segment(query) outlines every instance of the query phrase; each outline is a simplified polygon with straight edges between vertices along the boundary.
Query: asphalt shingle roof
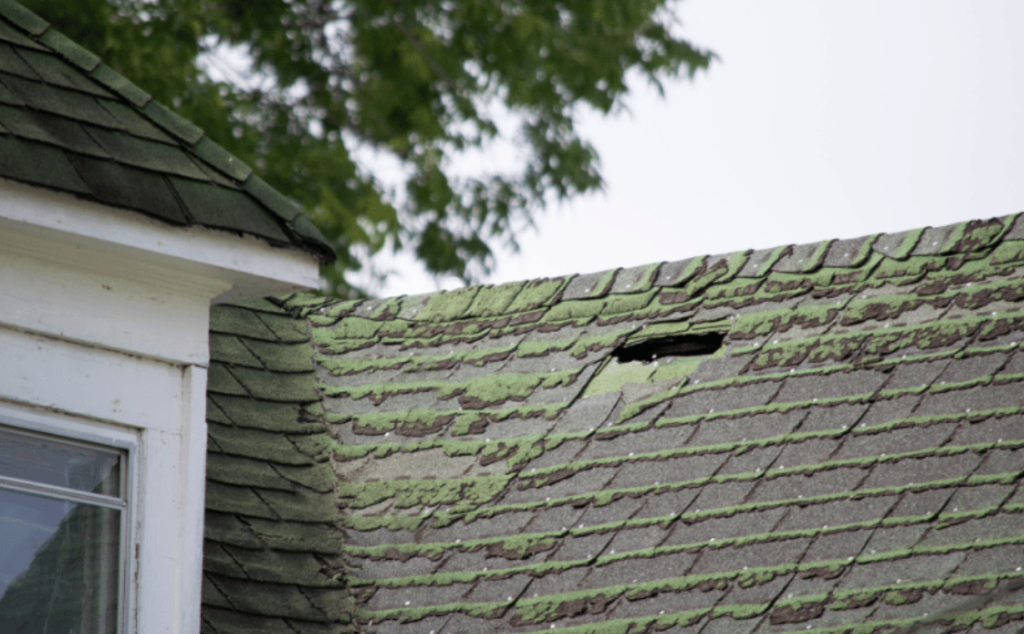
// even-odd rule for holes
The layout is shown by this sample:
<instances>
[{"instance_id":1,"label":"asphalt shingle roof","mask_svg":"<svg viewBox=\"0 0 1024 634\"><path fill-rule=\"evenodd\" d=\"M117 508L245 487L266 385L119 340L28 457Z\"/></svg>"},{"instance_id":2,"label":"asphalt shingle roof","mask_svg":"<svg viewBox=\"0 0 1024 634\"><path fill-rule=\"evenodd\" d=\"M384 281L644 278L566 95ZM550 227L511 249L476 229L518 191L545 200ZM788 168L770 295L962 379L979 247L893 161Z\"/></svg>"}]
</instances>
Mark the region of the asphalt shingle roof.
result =
<instances>
[{"instance_id":1,"label":"asphalt shingle roof","mask_svg":"<svg viewBox=\"0 0 1024 634\"><path fill-rule=\"evenodd\" d=\"M0 177L56 190L111 206L130 209L171 224L183 226L197 225L261 237L274 245L304 250L327 264L336 258L331 247L298 207L253 173L251 169L205 136L202 130L151 99L147 94L13 0L0 0Z\"/></svg>"},{"instance_id":2,"label":"asphalt shingle roof","mask_svg":"<svg viewBox=\"0 0 1024 634\"><path fill-rule=\"evenodd\" d=\"M339 569L358 631L421 634L564 631L574 634L852 632L1019 632L1024 622L1024 350L1024 216L893 234L707 257L602 273L381 300L343 301L297 295L287 305L309 322L337 489L338 518L346 532ZM722 348L692 356L618 362L616 353L641 341L695 342L698 333L723 334ZM242 374L213 389L243 398Z\"/></svg>"},{"instance_id":3,"label":"asphalt shingle roof","mask_svg":"<svg viewBox=\"0 0 1024 634\"><path fill-rule=\"evenodd\" d=\"M207 401L208 439L202 632L222 634L265 632L312 634L337 631L352 611L342 581L332 567L342 548L342 534L336 525L335 482L328 461L331 441L325 432L314 376L308 327L268 300L258 300L236 305L214 306L211 316L211 358Z\"/></svg>"}]
</instances>

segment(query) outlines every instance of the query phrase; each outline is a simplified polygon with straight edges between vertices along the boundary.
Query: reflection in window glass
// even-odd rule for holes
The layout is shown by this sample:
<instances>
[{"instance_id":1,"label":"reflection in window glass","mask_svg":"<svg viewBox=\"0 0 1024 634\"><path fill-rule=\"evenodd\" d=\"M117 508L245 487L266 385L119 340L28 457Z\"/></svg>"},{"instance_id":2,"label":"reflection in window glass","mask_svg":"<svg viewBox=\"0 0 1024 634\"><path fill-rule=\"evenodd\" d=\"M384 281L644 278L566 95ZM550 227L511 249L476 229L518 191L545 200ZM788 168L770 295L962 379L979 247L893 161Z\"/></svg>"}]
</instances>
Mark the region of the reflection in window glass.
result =
<instances>
[{"instance_id":1,"label":"reflection in window glass","mask_svg":"<svg viewBox=\"0 0 1024 634\"><path fill-rule=\"evenodd\" d=\"M40 436L29 436L0 428L0 544L0 631L24 634L115 634L118 630L122 532L125 507L121 491L121 465L124 457L114 452ZM106 492L118 497L100 496Z\"/></svg>"},{"instance_id":2,"label":"reflection in window glass","mask_svg":"<svg viewBox=\"0 0 1024 634\"><path fill-rule=\"evenodd\" d=\"M65 443L59 443L47 438L0 430L0 475L78 490L120 497L120 455L112 451Z\"/></svg>"}]
</instances>

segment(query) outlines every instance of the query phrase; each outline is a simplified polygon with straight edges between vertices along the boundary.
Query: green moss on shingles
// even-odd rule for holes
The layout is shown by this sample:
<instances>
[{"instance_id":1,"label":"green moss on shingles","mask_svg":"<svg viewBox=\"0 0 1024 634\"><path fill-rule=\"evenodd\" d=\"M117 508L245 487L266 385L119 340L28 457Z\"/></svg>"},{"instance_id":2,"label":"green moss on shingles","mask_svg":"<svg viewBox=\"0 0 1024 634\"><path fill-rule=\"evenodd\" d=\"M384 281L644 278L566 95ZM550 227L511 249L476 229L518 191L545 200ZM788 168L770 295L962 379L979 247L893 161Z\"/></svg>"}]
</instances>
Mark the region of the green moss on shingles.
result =
<instances>
[{"instance_id":1,"label":"green moss on shingles","mask_svg":"<svg viewBox=\"0 0 1024 634\"><path fill-rule=\"evenodd\" d=\"M634 313L647 307L661 290L659 289L654 289L640 293L619 294L611 295L605 298L605 304L600 313L601 317L613 317L628 313Z\"/></svg>"},{"instance_id":2,"label":"green moss on shingles","mask_svg":"<svg viewBox=\"0 0 1024 634\"><path fill-rule=\"evenodd\" d=\"M804 266L804 271L813 271L821 267L825 259L827 253L835 241L833 240L824 240L816 244L815 249L807 259L809 261Z\"/></svg>"},{"instance_id":3,"label":"green moss on shingles","mask_svg":"<svg viewBox=\"0 0 1024 634\"><path fill-rule=\"evenodd\" d=\"M429 299L424 307L415 318L418 321L443 322L453 321L462 317L472 304L481 287L475 286L434 293Z\"/></svg>"},{"instance_id":4,"label":"green moss on shingles","mask_svg":"<svg viewBox=\"0 0 1024 634\"><path fill-rule=\"evenodd\" d=\"M477 378L442 390L442 398L448 395L460 394L460 401L464 406L479 409L475 404L480 404L485 407L511 400L525 400L539 388L550 389L555 387L569 385L575 381L582 368L538 375L502 374Z\"/></svg>"},{"instance_id":5,"label":"green moss on shingles","mask_svg":"<svg viewBox=\"0 0 1024 634\"><path fill-rule=\"evenodd\" d=\"M355 617L363 622L370 621L382 622L389 620L397 620L403 623L411 623L420 621L431 616L458 613L484 618L495 618L507 609L508 603L504 602L474 603L462 602L443 605L370 611L360 608L356 611Z\"/></svg>"},{"instance_id":6,"label":"green moss on shingles","mask_svg":"<svg viewBox=\"0 0 1024 634\"><path fill-rule=\"evenodd\" d=\"M587 385L582 395L584 398L612 392L620 392L626 383L642 383L648 381L656 368L649 364L638 361L625 363L621 363L611 357L592 378Z\"/></svg>"},{"instance_id":7,"label":"green moss on shingles","mask_svg":"<svg viewBox=\"0 0 1024 634\"><path fill-rule=\"evenodd\" d=\"M880 327L867 331L861 330L849 333L822 336L809 339L798 339L764 345L752 363L759 368L775 367L799 364L803 362L820 363L827 361L843 361L864 350L871 352L870 358L879 358L883 355L890 355L904 348L926 349L947 346L973 335L977 330L995 319L991 316L967 316L959 318L901 327ZM735 355L747 351L734 351Z\"/></svg>"},{"instance_id":8,"label":"green moss on shingles","mask_svg":"<svg viewBox=\"0 0 1024 634\"><path fill-rule=\"evenodd\" d=\"M597 467L616 466L627 463L646 462L655 462L688 456L721 453L733 453L740 455L752 449L776 446L794 445L810 440L841 437L849 432L845 430L836 429L805 432L793 432L777 436L713 444L676 447L657 451L605 457L559 464L532 470L527 473L519 473L519 479L535 479L531 486L544 486L546 476L570 471L575 472ZM711 476L712 481L730 481L744 477L760 477L760 474L737 473L728 475Z\"/></svg>"},{"instance_id":9,"label":"green moss on shingles","mask_svg":"<svg viewBox=\"0 0 1024 634\"><path fill-rule=\"evenodd\" d=\"M381 328L377 332L377 336L390 339L412 337L412 333L418 328L422 329L422 325L415 322L402 319L391 319L383 322Z\"/></svg>"},{"instance_id":10,"label":"green moss on shingles","mask_svg":"<svg viewBox=\"0 0 1024 634\"><path fill-rule=\"evenodd\" d=\"M871 275L876 279L885 280L895 278L915 277L922 276L932 271L942 270L945 266L948 258L943 256L934 256L923 255L910 257L905 260L886 258L878 264Z\"/></svg>"},{"instance_id":11,"label":"green moss on shingles","mask_svg":"<svg viewBox=\"0 0 1024 634\"><path fill-rule=\"evenodd\" d=\"M413 557L421 557L435 559L443 554L456 551L473 552L483 549L492 549L502 552L506 558L527 558L531 552L547 552L557 545L558 539L565 535L564 531L503 536L472 540L464 540L457 542L444 542L422 543L410 542L363 547L347 546L344 551L351 556L367 559L396 559L403 560Z\"/></svg>"},{"instance_id":12,"label":"green moss on shingles","mask_svg":"<svg viewBox=\"0 0 1024 634\"><path fill-rule=\"evenodd\" d=\"M274 513L250 488L223 484L213 481L206 481L206 491L205 506L207 510L242 516L247 519L252 517L276 520L278 518Z\"/></svg>"},{"instance_id":13,"label":"green moss on shingles","mask_svg":"<svg viewBox=\"0 0 1024 634\"><path fill-rule=\"evenodd\" d=\"M372 339L383 326L382 322L367 319L359 317L347 317L331 327L312 327L312 338L314 343L329 349L332 342L340 340L353 339Z\"/></svg>"},{"instance_id":14,"label":"green moss on shingles","mask_svg":"<svg viewBox=\"0 0 1024 634\"><path fill-rule=\"evenodd\" d=\"M480 518L494 517L506 512L526 511L546 507L555 507L565 505L580 506L600 500L609 500L619 496L639 497L659 492L699 487L712 482L721 483L767 477L764 472L751 474L717 475L679 482L622 489L610 489L541 501L487 507L471 511L463 516L436 514L442 527L460 519L468 523ZM759 511L794 504L797 499L786 499L756 502L659 517L626 520L603 525L594 525L569 530L578 536L628 527L636 528L659 524L666 525L679 519L689 522L715 517L728 517L737 513ZM870 489L860 489L801 498L798 503L806 505L866 497L878 497L939 487L963 486L968 484L970 477L957 478ZM898 525L905 522L900 518L882 519L883 525ZM792 474L783 471L777 471L773 477ZM793 468L794 473L807 473L797 468Z\"/></svg>"},{"instance_id":15,"label":"green moss on shingles","mask_svg":"<svg viewBox=\"0 0 1024 634\"><path fill-rule=\"evenodd\" d=\"M432 371L450 368L453 364L468 363L480 366L510 354L516 350L516 344L510 344L505 346L434 355L395 356L371 359L350 359L343 356L335 357L322 357L318 360L321 366L337 376L360 374L382 370L396 370L401 369L406 372Z\"/></svg>"},{"instance_id":16,"label":"green moss on shingles","mask_svg":"<svg viewBox=\"0 0 1024 634\"><path fill-rule=\"evenodd\" d=\"M330 458L330 453L336 445L336 442L326 434L312 434L308 435L290 435L286 437L299 451L308 456L315 462L325 462Z\"/></svg>"},{"instance_id":17,"label":"green moss on shingles","mask_svg":"<svg viewBox=\"0 0 1024 634\"><path fill-rule=\"evenodd\" d=\"M460 354L450 356L449 358L460 362L474 365L479 367L487 364L495 360L505 358L517 349L517 343L491 348L486 348L468 351Z\"/></svg>"},{"instance_id":18,"label":"green moss on shingles","mask_svg":"<svg viewBox=\"0 0 1024 634\"><path fill-rule=\"evenodd\" d=\"M631 334L636 331L638 327L628 327L617 331L601 335L593 335L581 337L573 345L571 351L572 356L578 359L581 359L592 352L605 350L616 347Z\"/></svg>"},{"instance_id":19,"label":"green moss on shingles","mask_svg":"<svg viewBox=\"0 0 1024 634\"><path fill-rule=\"evenodd\" d=\"M401 311L404 297L394 297L381 302L369 315L370 319L377 320L394 320Z\"/></svg>"},{"instance_id":20,"label":"green moss on shingles","mask_svg":"<svg viewBox=\"0 0 1024 634\"><path fill-rule=\"evenodd\" d=\"M609 302L605 299L584 299L580 300L569 300L560 302L548 310L541 319L542 322L557 322L598 316L604 311L605 307Z\"/></svg>"},{"instance_id":21,"label":"green moss on shingles","mask_svg":"<svg viewBox=\"0 0 1024 634\"><path fill-rule=\"evenodd\" d=\"M691 279L682 287L682 292L689 297L697 297L710 287L730 281L738 274L750 259L751 251L732 253L727 258L718 260L711 268L707 269Z\"/></svg>"},{"instance_id":22,"label":"green moss on shingles","mask_svg":"<svg viewBox=\"0 0 1024 634\"><path fill-rule=\"evenodd\" d=\"M768 297L774 294L787 292L799 289L809 290L815 288L824 288L832 285L835 269L825 268L811 273L790 273L773 271L768 275L762 288L762 292Z\"/></svg>"},{"instance_id":23,"label":"green moss on shingles","mask_svg":"<svg viewBox=\"0 0 1024 634\"><path fill-rule=\"evenodd\" d=\"M693 575L631 584L615 585L597 589L581 590L518 600L515 604L515 620L525 623L545 623L561 618L559 610L563 604L581 602L606 604L621 596L640 598L663 593L675 593L688 591L707 583L735 581L740 584L749 579L757 583L765 583L779 575L793 572L797 567L793 564L785 564L777 566L709 574ZM712 618L730 615L741 619L740 614L747 614L752 617L757 610L763 613L765 606L759 604L748 606L737 604L729 607L728 611L720 611ZM712 609L686 613L688 623L710 613Z\"/></svg>"},{"instance_id":24,"label":"green moss on shingles","mask_svg":"<svg viewBox=\"0 0 1024 634\"><path fill-rule=\"evenodd\" d=\"M829 608L835 610L845 610L881 596L888 603L899 605L906 595L916 591L932 593L950 589L969 584L982 583L990 590L995 588L999 581L1006 579L1020 578L1021 574L1013 572L1004 572L978 576L962 576L918 582L906 582L898 584L890 584L852 590L837 589L832 592ZM904 593L904 597L895 596ZM801 598L795 598L791 601L796 601ZM785 603L780 601L777 605Z\"/></svg>"},{"instance_id":25,"label":"green moss on shingles","mask_svg":"<svg viewBox=\"0 0 1024 634\"><path fill-rule=\"evenodd\" d=\"M482 579L504 578L513 575L522 574L538 577L542 577L549 574L556 574L580 566L580 562L560 561L549 561L523 566L518 566L488 570L473 570L450 572L436 572L431 574L370 580L353 580L354 584L393 588L425 586L445 586L457 584L469 584Z\"/></svg>"},{"instance_id":26,"label":"green moss on shingles","mask_svg":"<svg viewBox=\"0 0 1024 634\"><path fill-rule=\"evenodd\" d=\"M705 303L705 307L711 308L722 303L728 303L733 300L751 295L757 292L764 282L762 278L736 278L727 282L721 283L717 283L706 289L704 293Z\"/></svg>"},{"instance_id":27,"label":"green moss on shingles","mask_svg":"<svg viewBox=\"0 0 1024 634\"><path fill-rule=\"evenodd\" d=\"M992 253L988 262L989 266L996 265L1001 265L1011 263L1018 263L1024 260L1024 241L1013 240L1004 242L998 245Z\"/></svg>"},{"instance_id":28,"label":"green moss on shingles","mask_svg":"<svg viewBox=\"0 0 1024 634\"><path fill-rule=\"evenodd\" d=\"M341 356L339 357L320 357L317 361L321 367L336 376L342 376L371 373L378 371L397 370L414 363L423 358L407 357L389 357L373 359L354 359Z\"/></svg>"},{"instance_id":29,"label":"green moss on shingles","mask_svg":"<svg viewBox=\"0 0 1024 634\"><path fill-rule=\"evenodd\" d=\"M675 321L646 324L629 337L628 343L631 344L655 338L676 336L690 332L693 328L690 321ZM706 329L702 323L702 330Z\"/></svg>"},{"instance_id":30,"label":"green moss on shingles","mask_svg":"<svg viewBox=\"0 0 1024 634\"><path fill-rule=\"evenodd\" d=\"M600 566L627 559L646 559L706 548L742 547L753 544L814 537L858 530L870 530L880 527L931 524L934 518L931 514L926 516L893 518L877 518L839 525L801 530L781 531L684 543L668 546L661 546L600 556L593 565ZM938 554L1024 543L1024 534L1019 536L985 541L973 541L950 545L910 549L898 549L871 554L863 554L854 558L812 561L800 564L799 571L827 569L831 572L836 572L855 563L862 564L901 559L913 554ZM639 524L618 523L589 527L589 531L569 531L578 535L608 532L653 525L653 523ZM662 525L669 523L675 516L663 518L648 518ZM990 514L998 509L992 508L983 514Z\"/></svg>"},{"instance_id":31,"label":"green moss on shingles","mask_svg":"<svg viewBox=\"0 0 1024 634\"><path fill-rule=\"evenodd\" d=\"M724 605L716 606L711 613L711 618L718 618L728 616L737 620L743 620L756 617L765 613L772 605L768 603L764 604L742 604Z\"/></svg>"},{"instance_id":32,"label":"green moss on shingles","mask_svg":"<svg viewBox=\"0 0 1024 634\"><path fill-rule=\"evenodd\" d=\"M536 406L523 406L507 409L495 410L489 409L466 412L461 413L452 427L451 434L455 436L462 436L470 433L473 427L482 421L488 424L492 422L501 422L512 419L522 419L543 418L547 420L554 420L560 412L569 406L569 402L562 403Z\"/></svg>"},{"instance_id":33,"label":"green moss on shingles","mask_svg":"<svg viewBox=\"0 0 1024 634\"><path fill-rule=\"evenodd\" d=\"M471 317L488 317L507 314L508 309L516 297L522 290L527 282L516 282L492 286L483 286L475 297L473 302L467 310L464 316Z\"/></svg>"},{"instance_id":34,"label":"green moss on shingles","mask_svg":"<svg viewBox=\"0 0 1024 634\"><path fill-rule=\"evenodd\" d=\"M365 414L346 416L345 419L351 421L354 430L358 433L381 433L399 430L406 428L417 431L428 430L438 431L459 414L455 412L439 411L427 408L393 412L374 412Z\"/></svg>"},{"instance_id":35,"label":"green moss on shingles","mask_svg":"<svg viewBox=\"0 0 1024 634\"><path fill-rule=\"evenodd\" d=\"M443 381L422 381L359 386L320 386L324 394L333 397L346 395L353 399L370 398L376 402L380 402L390 395L428 391L437 391L440 399L447 399L459 396L463 406L479 409L511 400L525 400L537 389L547 389L572 384L583 368L543 374L530 375L522 374L502 374L472 378L462 382L454 383Z\"/></svg>"},{"instance_id":36,"label":"green moss on shingles","mask_svg":"<svg viewBox=\"0 0 1024 634\"><path fill-rule=\"evenodd\" d=\"M935 383L931 384L926 390L930 393L937 394L951 391L964 390L990 384L992 383L994 377L986 376L971 380L959 382Z\"/></svg>"},{"instance_id":37,"label":"green moss on shingles","mask_svg":"<svg viewBox=\"0 0 1024 634\"><path fill-rule=\"evenodd\" d=\"M737 339L748 339L769 334L773 332L787 332L791 327L812 328L821 327L833 320L838 313L837 307L825 305L760 311L742 314L730 330L730 337Z\"/></svg>"},{"instance_id":38,"label":"green moss on shingles","mask_svg":"<svg viewBox=\"0 0 1024 634\"><path fill-rule=\"evenodd\" d=\"M341 319L350 315L355 312L364 300L351 300L349 301L339 301L319 306L311 305L303 308L301 312L304 316L314 327L321 326L331 326L337 323Z\"/></svg>"},{"instance_id":39,"label":"green moss on shingles","mask_svg":"<svg viewBox=\"0 0 1024 634\"><path fill-rule=\"evenodd\" d=\"M380 529L386 529L392 531L404 530L409 531L416 531L429 516L356 516L342 513L339 522L343 527L358 531L367 532Z\"/></svg>"},{"instance_id":40,"label":"green moss on shingles","mask_svg":"<svg viewBox=\"0 0 1024 634\"><path fill-rule=\"evenodd\" d=\"M451 505L452 512L457 513L474 509L491 501L504 491L512 476L496 475L453 479L405 480L395 480L371 482L353 482L343 481L338 483L338 498L351 508L365 508L388 499L394 499L398 508L409 508L423 506Z\"/></svg>"},{"instance_id":41,"label":"green moss on shingles","mask_svg":"<svg viewBox=\"0 0 1024 634\"><path fill-rule=\"evenodd\" d=\"M533 280L524 284L520 291L505 311L509 314L528 312L552 305L568 282L569 278L543 278L537 280Z\"/></svg>"},{"instance_id":42,"label":"green moss on shingles","mask_svg":"<svg viewBox=\"0 0 1024 634\"><path fill-rule=\"evenodd\" d=\"M956 423L968 420L982 420L993 417L1001 418L1001 417L1020 413L1024 413L1024 406L999 408L969 412L961 412L923 416L914 416L892 420L868 426L857 426L852 433L859 434L874 434L908 426L926 426L939 423Z\"/></svg>"},{"instance_id":43,"label":"green moss on shingles","mask_svg":"<svg viewBox=\"0 0 1024 634\"><path fill-rule=\"evenodd\" d=\"M774 266L786 253L791 252L792 245L785 245L774 248L767 256L755 269L748 277L766 277Z\"/></svg>"},{"instance_id":44,"label":"green moss on shingles","mask_svg":"<svg viewBox=\"0 0 1024 634\"><path fill-rule=\"evenodd\" d=\"M601 279L596 282L589 293L589 297L601 297L608 293L612 287L617 273L617 269L613 269L605 272Z\"/></svg>"},{"instance_id":45,"label":"green moss on shingles","mask_svg":"<svg viewBox=\"0 0 1024 634\"><path fill-rule=\"evenodd\" d=\"M637 416L645 411L662 403L678 395L681 388L686 383L684 383L654 395L626 405L622 410L615 424L621 424Z\"/></svg>"},{"instance_id":46,"label":"green moss on shingles","mask_svg":"<svg viewBox=\"0 0 1024 634\"><path fill-rule=\"evenodd\" d=\"M560 352L568 349L573 346L577 339L573 336L565 339L557 340L527 340L519 344L517 349L517 353L520 358L527 358L547 355L556 352Z\"/></svg>"},{"instance_id":47,"label":"green moss on shingles","mask_svg":"<svg viewBox=\"0 0 1024 634\"><path fill-rule=\"evenodd\" d=\"M629 291L633 293L641 293L646 292L651 289L659 273L662 263L652 263L642 273Z\"/></svg>"},{"instance_id":48,"label":"green moss on shingles","mask_svg":"<svg viewBox=\"0 0 1024 634\"><path fill-rule=\"evenodd\" d=\"M978 251L989 247L1007 233L1010 229L1012 222L1003 223L996 219L988 221L974 220L958 225L957 229L950 237L947 243L949 249L963 252Z\"/></svg>"},{"instance_id":49,"label":"green moss on shingles","mask_svg":"<svg viewBox=\"0 0 1024 634\"><path fill-rule=\"evenodd\" d=\"M891 258L902 260L907 258L915 248L924 232L926 228L921 228L909 231L904 233L904 238L894 252L884 254Z\"/></svg>"}]
</instances>

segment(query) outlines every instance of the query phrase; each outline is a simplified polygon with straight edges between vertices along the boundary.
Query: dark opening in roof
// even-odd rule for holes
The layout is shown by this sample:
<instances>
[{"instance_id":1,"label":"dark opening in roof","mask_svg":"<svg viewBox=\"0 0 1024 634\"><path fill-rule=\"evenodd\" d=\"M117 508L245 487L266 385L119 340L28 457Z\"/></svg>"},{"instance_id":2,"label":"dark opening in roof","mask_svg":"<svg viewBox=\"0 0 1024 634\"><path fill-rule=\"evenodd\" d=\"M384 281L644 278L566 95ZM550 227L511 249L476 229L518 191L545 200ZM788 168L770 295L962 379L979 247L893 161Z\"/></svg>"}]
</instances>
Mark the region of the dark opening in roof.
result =
<instances>
[{"instance_id":1,"label":"dark opening in roof","mask_svg":"<svg viewBox=\"0 0 1024 634\"><path fill-rule=\"evenodd\" d=\"M620 363L635 361L651 362L660 358L673 357L681 357L704 356L712 354L721 348L726 333L714 332L707 333L678 335L651 339L637 343L625 345L617 349L612 353Z\"/></svg>"}]
</instances>

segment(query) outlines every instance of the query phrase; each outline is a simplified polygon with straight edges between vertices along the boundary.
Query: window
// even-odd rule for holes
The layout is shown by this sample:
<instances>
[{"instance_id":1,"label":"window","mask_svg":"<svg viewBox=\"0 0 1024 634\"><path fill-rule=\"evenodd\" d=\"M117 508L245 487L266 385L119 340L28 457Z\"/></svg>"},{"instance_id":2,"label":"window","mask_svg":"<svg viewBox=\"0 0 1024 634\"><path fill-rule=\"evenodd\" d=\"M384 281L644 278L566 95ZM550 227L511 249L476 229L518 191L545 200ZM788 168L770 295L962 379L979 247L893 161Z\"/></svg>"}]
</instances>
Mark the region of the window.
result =
<instances>
[{"instance_id":1,"label":"window","mask_svg":"<svg viewBox=\"0 0 1024 634\"><path fill-rule=\"evenodd\" d=\"M89 442L81 437L97 434L80 433L74 438L51 435L13 425L20 421L0 416L0 601L0 620L4 632L23 634L116 634L125 631L126 579L126 546L128 542L129 446L105 437L106 443Z\"/></svg>"}]
</instances>

